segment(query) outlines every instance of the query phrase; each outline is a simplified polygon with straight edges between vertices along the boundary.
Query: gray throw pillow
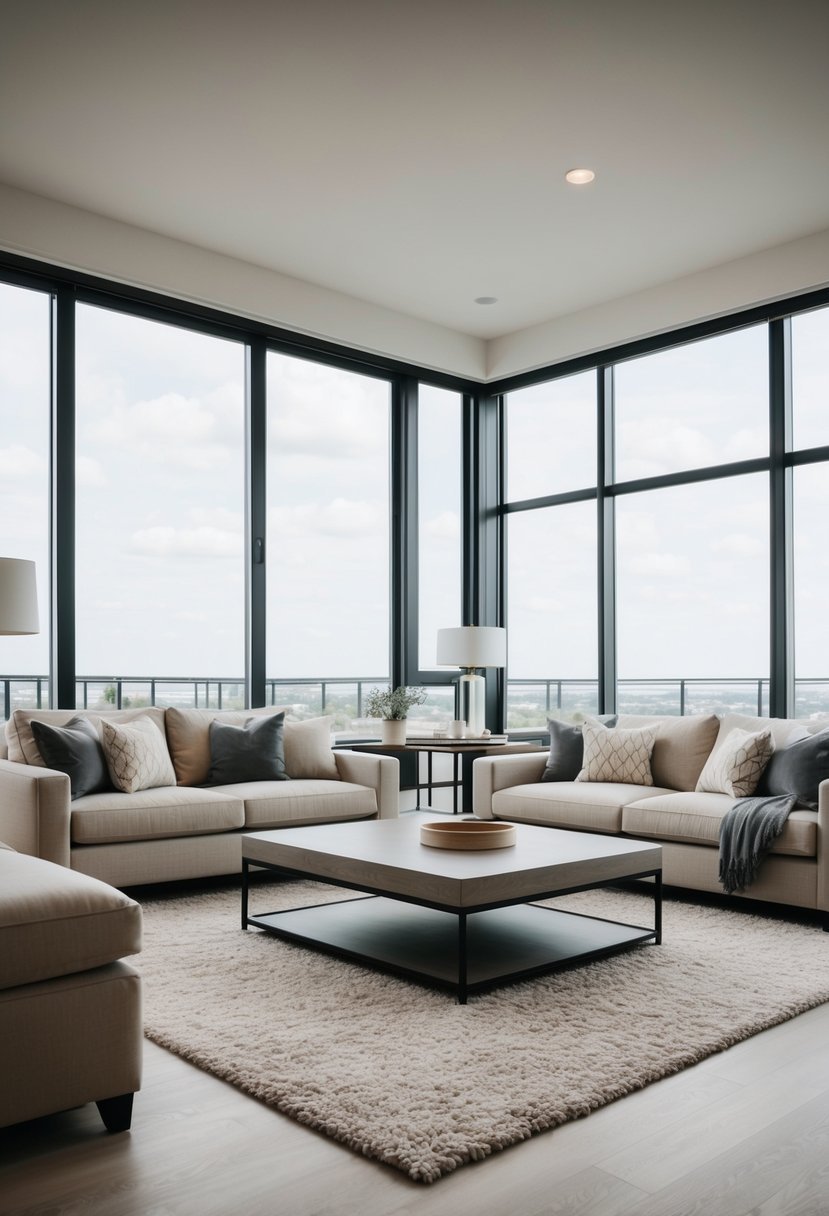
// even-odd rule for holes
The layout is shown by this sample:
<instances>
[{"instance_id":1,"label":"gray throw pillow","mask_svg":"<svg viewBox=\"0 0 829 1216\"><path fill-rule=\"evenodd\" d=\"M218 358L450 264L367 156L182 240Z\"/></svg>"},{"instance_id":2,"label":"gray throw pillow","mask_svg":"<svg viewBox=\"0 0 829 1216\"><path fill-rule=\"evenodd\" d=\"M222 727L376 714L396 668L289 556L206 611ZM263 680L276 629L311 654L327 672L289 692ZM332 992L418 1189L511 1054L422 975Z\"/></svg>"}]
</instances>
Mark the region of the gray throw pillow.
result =
<instances>
[{"instance_id":1,"label":"gray throw pillow","mask_svg":"<svg viewBox=\"0 0 829 1216\"><path fill-rule=\"evenodd\" d=\"M245 782L289 780L284 759L284 713L249 719L242 727L217 720L211 721L209 728L211 763L207 784L212 786Z\"/></svg>"},{"instance_id":2,"label":"gray throw pillow","mask_svg":"<svg viewBox=\"0 0 829 1216\"><path fill-rule=\"evenodd\" d=\"M33 720L31 724L34 737L42 757L47 767L67 774L70 778L72 801L85 795L112 789L102 746L96 729L88 719L76 715L64 726L60 727Z\"/></svg>"},{"instance_id":3,"label":"gray throw pillow","mask_svg":"<svg viewBox=\"0 0 829 1216\"><path fill-rule=\"evenodd\" d=\"M798 807L818 810L818 787L821 781L829 779L829 727L818 733L796 741L774 752L763 773L755 791L756 795L796 795Z\"/></svg>"},{"instance_id":4,"label":"gray throw pillow","mask_svg":"<svg viewBox=\"0 0 829 1216\"><path fill-rule=\"evenodd\" d=\"M550 752L541 781L575 781L582 768L584 746L582 731L582 724L565 723L557 719L548 718L548 727L551 739ZM608 727L616 726L618 715L601 715L593 719Z\"/></svg>"}]
</instances>

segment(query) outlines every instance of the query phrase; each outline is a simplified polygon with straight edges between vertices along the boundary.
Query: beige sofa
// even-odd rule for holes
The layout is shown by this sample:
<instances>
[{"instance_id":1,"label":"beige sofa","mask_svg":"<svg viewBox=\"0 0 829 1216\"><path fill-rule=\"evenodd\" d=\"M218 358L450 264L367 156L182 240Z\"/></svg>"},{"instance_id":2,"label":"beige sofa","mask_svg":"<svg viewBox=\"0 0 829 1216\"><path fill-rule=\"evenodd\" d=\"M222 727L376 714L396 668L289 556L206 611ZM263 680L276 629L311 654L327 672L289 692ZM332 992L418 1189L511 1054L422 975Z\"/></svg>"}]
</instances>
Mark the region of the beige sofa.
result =
<instances>
[{"instance_id":1,"label":"beige sofa","mask_svg":"<svg viewBox=\"0 0 829 1216\"><path fill-rule=\"evenodd\" d=\"M16 710L6 726L6 758L0 758L0 838L16 849L86 873L118 887L239 872L241 868L241 835L246 831L389 816L398 814L399 768L395 758L331 750L329 718L284 723L285 761L290 780L247 782L207 787L210 758L209 725L214 718L236 726L279 709L226 711L144 708L116 711ZM102 718L121 723L148 716L165 736L177 783L125 793L113 791L88 794L71 801L69 776L45 767L32 731L33 718L60 727L80 713L99 727Z\"/></svg>"},{"instance_id":2,"label":"beige sofa","mask_svg":"<svg viewBox=\"0 0 829 1216\"><path fill-rule=\"evenodd\" d=\"M731 795L694 791L705 761L735 727L753 731L769 725L777 749L805 730L813 734L829 725L829 720L764 719L731 714L716 716L657 718L623 715L617 720L620 728L656 724L657 736L652 756L653 786L563 781L541 781L549 753L480 758L473 764L473 808L476 816L656 841L663 847L664 882L679 887L721 893L718 875L719 824L735 800ZM795 809L744 897L829 912L829 780L820 785L818 811Z\"/></svg>"},{"instance_id":3,"label":"beige sofa","mask_svg":"<svg viewBox=\"0 0 829 1216\"><path fill-rule=\"evenodd\" d=\"M142 1049L141 991L139 975L121 960L141 949L141 909L133 900L108 885L41 859L21 854L0 845L0 1128L95 1101L109 1131L125 1131L130 1125L133 1095L140 1085Z\"/></svg>"}]
</instances>

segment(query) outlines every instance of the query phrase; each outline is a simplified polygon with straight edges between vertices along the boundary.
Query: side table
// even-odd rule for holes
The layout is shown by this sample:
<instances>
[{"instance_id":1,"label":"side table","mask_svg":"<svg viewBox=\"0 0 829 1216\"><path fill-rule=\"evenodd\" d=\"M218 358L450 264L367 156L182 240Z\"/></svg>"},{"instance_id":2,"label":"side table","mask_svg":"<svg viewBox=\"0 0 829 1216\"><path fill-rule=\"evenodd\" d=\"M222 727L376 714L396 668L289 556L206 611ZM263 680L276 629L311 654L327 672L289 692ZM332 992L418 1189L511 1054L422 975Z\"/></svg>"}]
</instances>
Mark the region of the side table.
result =
<instances>
[{"instance_id":1,"label":"side table","mask_svg":"<svg viewBox=\"0 0 829 1216\"><path fill-rule=\"evenodd\" d=\"M432 742L407 743L403 745L385 745L381 742L349 743L342 745L353 751L360 751L395 756L412 753L427 753L427 773L425 782L420 780L420 767L418 762L416 785L402 788L416 788L419 803L422 790L430 796L433 789L453 787L453 814L472 812L472 767L474 760L482 756L532 752L546 750L539 745L522 743L484 744L479 741L467 742L460 740L436 740ZM453 780L437 782L433 780L433 757L437 754L447 754L453 756Z\"/></svg>"}]
</instances>

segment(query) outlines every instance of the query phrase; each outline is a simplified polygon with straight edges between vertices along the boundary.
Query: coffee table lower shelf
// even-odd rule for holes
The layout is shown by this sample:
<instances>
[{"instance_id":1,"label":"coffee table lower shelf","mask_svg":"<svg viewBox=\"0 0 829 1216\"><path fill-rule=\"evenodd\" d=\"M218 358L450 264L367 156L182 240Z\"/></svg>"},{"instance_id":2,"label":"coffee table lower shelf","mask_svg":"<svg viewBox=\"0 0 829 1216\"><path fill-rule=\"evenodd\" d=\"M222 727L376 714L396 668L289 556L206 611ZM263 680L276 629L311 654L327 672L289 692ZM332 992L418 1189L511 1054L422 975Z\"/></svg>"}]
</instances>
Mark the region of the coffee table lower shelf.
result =
<instances>
[{"instance_id":1,"label":"coffee table lower shelf","mask_svg":"<svg viewBox=\"0 0 829 1216\"><path fill-rule=\"evenodd\" d=\"M458 914L380 896L360 896L355 899L252 916L243 913L243 927L253 926L286 939L455 993L461 1005L471 995L507 982L513 982L603 957L645 942L659 942L659 924L654 928L624 924L529 903Z\"/></svg>"}]
</instances>

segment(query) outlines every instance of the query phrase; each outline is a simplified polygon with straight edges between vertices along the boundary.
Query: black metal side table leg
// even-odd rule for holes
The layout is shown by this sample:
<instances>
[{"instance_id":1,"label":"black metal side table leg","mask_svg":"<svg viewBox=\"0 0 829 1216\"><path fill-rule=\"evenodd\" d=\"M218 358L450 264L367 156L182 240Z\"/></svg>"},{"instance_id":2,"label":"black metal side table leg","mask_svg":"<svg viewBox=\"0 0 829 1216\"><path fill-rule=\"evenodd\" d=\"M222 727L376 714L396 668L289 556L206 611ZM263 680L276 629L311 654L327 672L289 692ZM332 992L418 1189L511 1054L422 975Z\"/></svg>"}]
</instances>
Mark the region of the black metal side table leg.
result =
<instances>
[{"instance_id":1,"label":"black metal side table leg","mask_svg":"<svg viewBox=\"0 0 829 1216\"><path fill-rule=\"evenodd\" d=\"M249 864L247 860L243 858L242 867L241 909L241 929L246 930L248 926L248 908L249 886Z\"/></svg>"},{"instance_id":2,"label":"black metal side table leg","mask_svg":"<svg viewBox=\"0 0 829 1216\"><path fill-rule=\"evenodd\" d=\"M662 872L661 870L656 873L654 880L654 925L656 933L655 944L662 944Z\"/></svg>"},{"instance_id":3,"label":"black metal side table leg","mask_svg":"<svg viewBox=\"0 0 829 1216\"><path fill-rule=\"evenodd\" d=\"M467 914L463 912L458 916L459 927L458 946L458 1004L467 1005L467 970L468 966L467 947Z\"/></svg>"}]
</instances>

